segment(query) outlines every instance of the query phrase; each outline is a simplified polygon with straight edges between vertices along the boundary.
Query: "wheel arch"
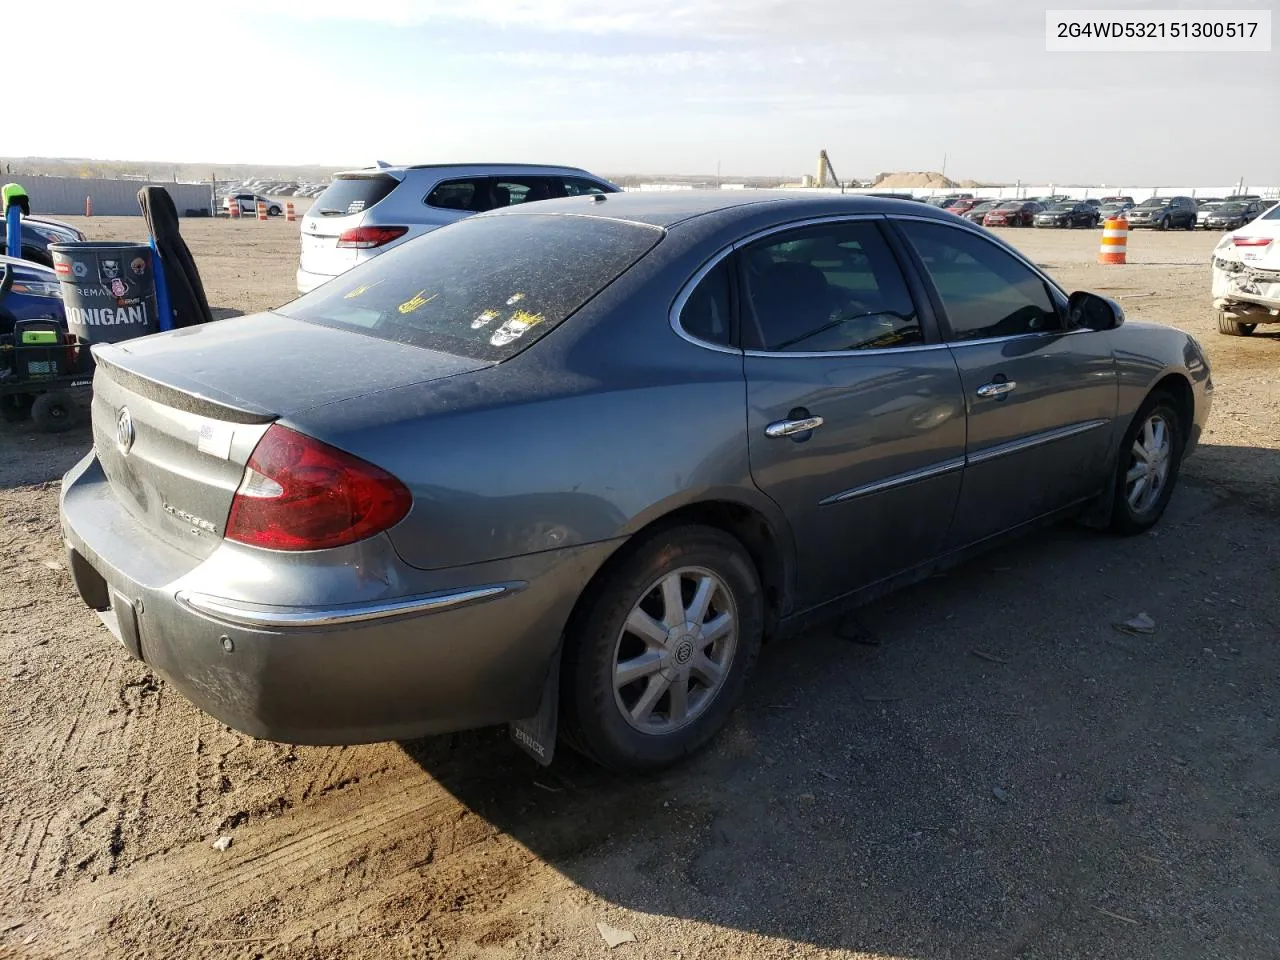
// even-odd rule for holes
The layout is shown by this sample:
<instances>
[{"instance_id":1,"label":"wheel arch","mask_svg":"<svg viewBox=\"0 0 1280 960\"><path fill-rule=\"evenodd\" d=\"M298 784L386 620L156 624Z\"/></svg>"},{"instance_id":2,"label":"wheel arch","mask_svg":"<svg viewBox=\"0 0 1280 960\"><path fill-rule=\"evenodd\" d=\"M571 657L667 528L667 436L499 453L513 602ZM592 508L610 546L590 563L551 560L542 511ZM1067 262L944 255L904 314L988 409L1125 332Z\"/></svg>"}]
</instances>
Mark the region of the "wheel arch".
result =
<instances>
[{"instance_id":1,"label":"wheel arch","mask_svg":"<svg viewBox=\"0 0 1280 960\"><path fill-rule=\"evenodd\" d=\"M1189 379L1184 374L1177 372L1169 372L1156 381L1148 392L1148 397L1160 392L1170 396L1178 413L1184 442L1190 438L1195 423L1195 402L1194 393Z\"/></svg>"},{"instance_id":2,"label":"wheel arch","mask_svg":"<svg viewBox=\"0 0 1280 960\"><path fill-rule=\"evenodd\" d=\"M589 601L619 566L639 548L666 530L681 526L697 524L718 529L735 538L747 552L755 568L763 590L766 636L772 632L781 618L790 612L795 570L795 553L790 531L780 514L772 517L759 507L736 498L714 497L673 506L643 520L594 573L580 592L566 625L571 627L583 613Z\"/></svg>"}]
</instances>

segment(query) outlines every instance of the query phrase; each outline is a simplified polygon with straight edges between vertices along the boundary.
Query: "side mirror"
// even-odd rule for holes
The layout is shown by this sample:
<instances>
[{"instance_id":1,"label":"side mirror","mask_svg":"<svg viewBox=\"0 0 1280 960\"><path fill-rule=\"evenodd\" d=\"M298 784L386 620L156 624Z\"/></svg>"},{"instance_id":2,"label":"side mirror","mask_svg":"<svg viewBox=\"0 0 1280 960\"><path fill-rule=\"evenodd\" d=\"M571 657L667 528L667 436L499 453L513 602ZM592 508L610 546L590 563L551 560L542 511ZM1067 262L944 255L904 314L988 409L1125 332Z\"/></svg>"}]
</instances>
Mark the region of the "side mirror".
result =
<instances>
[{"instance_id":1,"label":"side mirror","mask_svg":"<svg viewBox=\"0 0 1280 960\"><path fill-rule=\"evenodd\" d=\"M1116 329L1124 323L1124 313L1122 307L1115 301L1087 291L1076 291L1069 296L1067 323L1069 329L1083 328L1098 331Z\"/></svg>"}]
</instances>

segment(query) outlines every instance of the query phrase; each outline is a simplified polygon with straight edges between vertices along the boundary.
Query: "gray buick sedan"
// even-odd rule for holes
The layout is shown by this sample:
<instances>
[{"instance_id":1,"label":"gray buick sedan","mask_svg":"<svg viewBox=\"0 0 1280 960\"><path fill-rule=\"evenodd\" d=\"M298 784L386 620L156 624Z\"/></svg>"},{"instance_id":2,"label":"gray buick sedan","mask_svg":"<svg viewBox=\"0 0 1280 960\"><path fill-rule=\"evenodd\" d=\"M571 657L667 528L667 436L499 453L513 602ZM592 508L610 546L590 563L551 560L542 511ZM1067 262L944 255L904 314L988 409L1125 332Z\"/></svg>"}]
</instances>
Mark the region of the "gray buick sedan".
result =
<instances>
[{"instance_id":1,"label":"gray buick sedan","mask_svg":"<svg viewBox=\"0 0 1280 960\"><path fill-rule=\"evenodd\" d=\"M1201 347L1185 332L1125 320L1114 301L1064 289L998 237L938 209L893 199L700 192L571 198L482 214L410 241L275 311L95 348L94 449L63 479L62 522L77 590L124 646L210 714L250 735L311 745L368 742L508 722L518 744L548 763L558 739L616 770L653 770L705 745L741 698L760 644L1064 516L1127 535L1158 521L1209 413L1213 381Z\"/></svg>"}]
</instances>

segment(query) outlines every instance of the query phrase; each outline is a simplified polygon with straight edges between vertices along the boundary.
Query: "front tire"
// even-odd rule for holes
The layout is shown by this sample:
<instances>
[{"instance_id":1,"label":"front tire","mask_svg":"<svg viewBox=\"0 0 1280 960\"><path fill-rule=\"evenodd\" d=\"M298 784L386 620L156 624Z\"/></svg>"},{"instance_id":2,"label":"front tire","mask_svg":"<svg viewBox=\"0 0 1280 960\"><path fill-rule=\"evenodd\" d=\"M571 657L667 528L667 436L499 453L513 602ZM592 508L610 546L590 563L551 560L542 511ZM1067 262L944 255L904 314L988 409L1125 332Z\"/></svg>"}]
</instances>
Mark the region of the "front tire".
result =
<instances>
[{"instance_id":1,"label":"front tire","mask_svg":"<svg viewBox=\"0 0 1280 960\"><path fill-rule=\"evenodd\" d=\"M282 211L280 207L276 206L271 206L268 210L268 216L280 216Z\"/></svg>"},{"instance_id":2,"label":"front tire","mask_svg":"<svg viewBox=\"0 0 1280 960\"><path fill-rule=\"evenodd\" d=\"M1166 216L1159 221L1158 229L1161 231L1167 231L1170 226L1170 219Z\"/></svg>"},{"instance_id":3,"label":"front tire","mask_svg":"<svg viewBox=\"0 0 1280 960\"><path fill-rule=\"evenodd\" d=\"M763 630L763 608L759 577L750 556L735 538L714 527L691 525L665 529L640 545L611 572L571 623L565 645L561 706L567 743L607 768L623 772L650 772L675 763L704 746L722 727L742 695L759 649Z\"/></svg>"},{"instance_id":4,"label":"front tire","mask_svg":"<svg viewBox=\"0 0 1280 960\"><path fill-rule=\"evenodd\" d=\"M1250 336L1256 328L1256 324L1243 322L1231 318L1223 310L1217 310L1217 325L1219 333L1230 336Z\"/></svg>"},{"instance_id":5,"label":"front tire","mask_svg":"<svg viewBox=\"0 0 1280 960\"><path fill-rule=\"evenodd\" d=\"M1122 440L1117 461L1111 530L1119 535L1132 535L1144 532L1154 526L1164 513L1176 483L1185 442L1181 418L1171 397L1164 393L1154 393L1144 402Z\"/></svg>"}]
</instances>

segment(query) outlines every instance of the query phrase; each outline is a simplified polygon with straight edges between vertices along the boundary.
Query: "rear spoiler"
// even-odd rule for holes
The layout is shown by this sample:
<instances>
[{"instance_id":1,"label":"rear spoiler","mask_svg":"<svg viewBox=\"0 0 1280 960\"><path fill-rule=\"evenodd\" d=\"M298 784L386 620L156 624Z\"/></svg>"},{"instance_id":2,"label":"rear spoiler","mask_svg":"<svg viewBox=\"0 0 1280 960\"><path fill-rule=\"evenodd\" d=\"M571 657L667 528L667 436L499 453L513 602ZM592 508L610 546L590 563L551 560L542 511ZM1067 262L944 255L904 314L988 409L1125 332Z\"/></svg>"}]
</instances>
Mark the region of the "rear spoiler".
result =
<instances>
[{"instance_id":1,"label":"rear spoiler","mask_svg":"<svg viewBox=\"0 0 1280 960\"><path fill-rule=\"evenodd\" d=\"M165 371L167 383L146 374L137 360L120 344L96 344L90 348L96 365L95 378L104 375L129 390L147 399L182 411L231 423L250 424L268 424L278 419L278 414L246 401L224 394L194 380L175 376L171 368Z\"/></svg>"}]
</instances>

